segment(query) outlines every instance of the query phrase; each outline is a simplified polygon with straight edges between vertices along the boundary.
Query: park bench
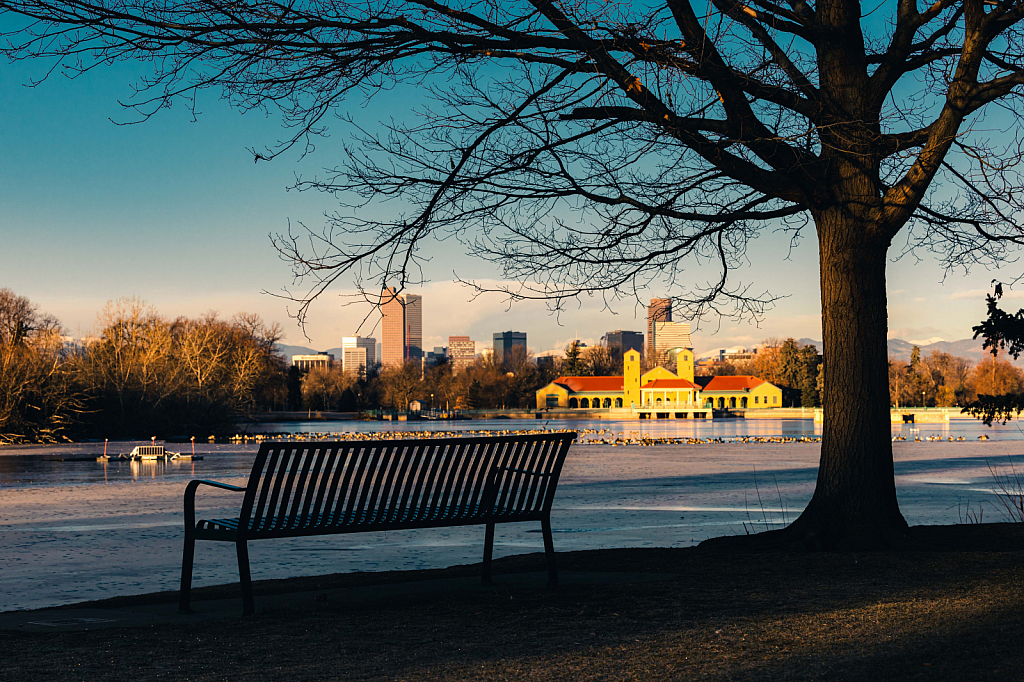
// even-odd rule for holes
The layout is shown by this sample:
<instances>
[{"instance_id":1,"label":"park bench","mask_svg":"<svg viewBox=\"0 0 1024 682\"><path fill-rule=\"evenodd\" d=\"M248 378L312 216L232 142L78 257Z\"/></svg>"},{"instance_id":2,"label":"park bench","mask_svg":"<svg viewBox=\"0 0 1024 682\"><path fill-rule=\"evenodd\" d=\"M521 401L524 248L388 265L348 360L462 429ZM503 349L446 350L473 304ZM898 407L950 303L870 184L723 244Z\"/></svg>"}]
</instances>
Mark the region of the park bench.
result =
<instances>
[{"instance_id":1,"label":"park bench","mask_svg":"<svg viewBox=\"0 0 1024 682\"><path fill-rule=\"evenodd\" d=\"M550 584L558 584L550 522L551 507L562 465L576 432L527 435L411 440L377 440L291 443L265 442L260 446L246 486L240 487L212 481L191 480L184 494L185 528L179 610L188 612L196 540L235 542L245 616L254 612L247 543L251 540L290 537L485 524L482 580L489 584L495 523L537 521L541 523ZM202 485L244 493L238 517L195 520L195 492Z\"/></svg>"}]
</instances>

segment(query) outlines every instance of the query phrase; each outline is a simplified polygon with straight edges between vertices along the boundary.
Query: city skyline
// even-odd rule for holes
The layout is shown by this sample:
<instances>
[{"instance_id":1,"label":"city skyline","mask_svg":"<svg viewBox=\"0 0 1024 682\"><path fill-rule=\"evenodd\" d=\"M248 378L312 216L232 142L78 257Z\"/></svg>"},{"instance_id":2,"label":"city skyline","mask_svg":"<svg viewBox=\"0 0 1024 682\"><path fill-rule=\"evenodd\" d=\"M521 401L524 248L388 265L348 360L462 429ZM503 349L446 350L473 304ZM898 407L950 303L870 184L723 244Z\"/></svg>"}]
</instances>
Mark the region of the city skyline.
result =
<instances>
[{"instance_id":1,"label":"city skyline","mask_svg":"<svg viewBox=\"0 0 1024 682\"><path fill-rule=\"evenodd\" d=\"M215 310L225 319L245 310L282 325L286 344L317 348L339 347L343 336L380 336L379 315L357 297L351 282L340 281L311 306L304 331L293 318L299 305L279 296L294 277L266 236L303 224L316 228L337 204L328 196L285 191L297 172L315 173L343 153L344 134L318 141L316 153L303 158L297 153L270 163L254 163L246 148L280 133L275 119L236 113L214 98L206 100L198 123L183 109L165 111L141 126L117 126L126 116L116 102L128 93L124 73L100 70L73 81L54 77L37 88L9 87L0 101L0 159L0 202L6 207L0 218L5 247L0 253L1 283L59 319L71 336L85 337L95 330L97 315L108 301L135 295L168 316L196 317ZM495 329L527 329L535 352L560 349L576 337L594 346L609 328L645 330L648 299L679 292L663 282L639 282L635 297L611 302L611 313L600 296L581 298L553 317L541 301L506 306L501 295L480 295L452 281L452 271L486 285L500 285L492 265L468 258L449 244L427 243L423 276L430 281L414 289L431 302L422 332L424 349L443 344L452 333L488 340ZM782 297L759 324L709 317L692 329L695 348L750 346L770 337L821 338L817 248L782 231L765 234L735 273L735 283ZM890 265L888 275L890 336L913 342L966 339L985 314L984 298L992 279L1009 282L1016 274L1010 264L998 270L946 274L931 256L919 262L910 254ZM9 64L4 73L11 84L28 82L40 74L29 64ZM713 274L696 269L683 284L704 285ZM1008 290L1006 307L1021 306L1024 290ZM893 245L891 259L900 253L904 244ZM367 113L378 117L384 108Z\"/></svg>"}]
</instances>

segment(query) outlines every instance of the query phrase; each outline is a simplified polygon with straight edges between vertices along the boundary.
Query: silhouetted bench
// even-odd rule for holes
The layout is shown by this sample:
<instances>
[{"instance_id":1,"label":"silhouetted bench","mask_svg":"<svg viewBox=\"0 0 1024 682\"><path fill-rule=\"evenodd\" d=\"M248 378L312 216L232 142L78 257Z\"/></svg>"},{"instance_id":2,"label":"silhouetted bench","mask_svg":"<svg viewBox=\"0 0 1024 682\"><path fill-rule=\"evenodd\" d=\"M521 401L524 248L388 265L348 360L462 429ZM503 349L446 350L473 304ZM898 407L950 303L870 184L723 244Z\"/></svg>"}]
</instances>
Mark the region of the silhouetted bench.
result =
<instances>
[{"instance_id":1,"label":"silhouetted bench","mask_svg":"<svg viewBox=\"0 0 1024 682\"><path fill-rule=\"evenodd\" d=\"M195 540L235 542L245 616L254 612L247 541L260 539L481 524L486 525L483 562L483 581L489 584L495 523L541 521L550 584L558 584L550 522L551 507L562 465L576 432L518 436L437 439L286 443L262 443L245 488L201 479L189 481L184 495L185 527L179 610L189 612ZM195 521L195 492L201 484L244 493L238 517Z\"/></svg>"}]
</instances>

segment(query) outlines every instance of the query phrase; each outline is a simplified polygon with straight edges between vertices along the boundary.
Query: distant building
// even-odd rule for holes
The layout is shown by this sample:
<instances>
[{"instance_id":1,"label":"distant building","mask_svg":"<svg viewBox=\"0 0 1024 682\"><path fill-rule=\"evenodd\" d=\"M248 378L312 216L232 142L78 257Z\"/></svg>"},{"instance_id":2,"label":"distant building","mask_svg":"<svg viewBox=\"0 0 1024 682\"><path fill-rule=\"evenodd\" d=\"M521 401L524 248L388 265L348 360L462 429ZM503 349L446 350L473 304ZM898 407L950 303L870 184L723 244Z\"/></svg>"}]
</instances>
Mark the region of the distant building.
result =
<instances>
[{"instance_id":1,"label":"distant building","mask_svg":"<svg viewBox=\"0 0 1024 682\"><path fill-rule=\"evenodd\" d=\"M292 364L303 371L312 369L315 367L332 368L335 359L333 354L320 353L315 355L298 355L292 356Z\"/></svg>"},{"instance_id":2,"label":"distant building","mask_svg":"<svg viewBox=\"0 0 1024 682\"><path fill-rule=\"evenodd\" d=\"M718 362L749 361L757 358L757 349L749 349L738 347L739 348L721 349L718 350L715 359Z\"/></svg>"},{"instance_id":3,"label":"distant building","mask_svg":"<svg viewBox=\"0 0 1024 682\"><path fill-rule=\"evenodd\" d=\"M672 322L671 305L671 299L661 298L653 298L648 306L647 323L647 354L649 358L656 358L655 345L655 335L654 324L657 322Z\"/></svg>"},{"instance_id":4,"label":"distant building","mask_svg":"<svg viewBox=\"0 0 1024 682\"><path fill-rule=\"evenodd\" d=\"M536 359L536 363L539 369L545 370L546 369L553 369L555 366L555 357L550 355L545 356L538 356Z\"/></svg>"},{"instance_id":5,"label":"distant building","mask_svg":"<svg viewBox=\"0 0 1024 682\"><path fill-rule=\"evenodd\" d=\"M702 408L700 388L693 380L692 355L680 354L679 373L675 374L663 367L656 367L645 373L641 373L640 352L632 349L624 352L624 375L591 377L562 376L535 392L537 409L554 408L585 409L612 409L649 407L653 409L692 410Z\"/></svg>"},{"instance_id":6,"label":"distant building","mask_svg":"<svg viewBox=\"0 0 1024 682\"><path fill-rule=\"evenodd\" d=\"M382 321L382 344L381 363L387 366L401 365L408 359L422 359L422 296L410 294L396 294L394 287L388 287L383 290L381 307Z\"/></svg>"},{"instance_id":7,"label":"distant building","mask_svg":"<svg viewBox=\"0 0 1024 682\"><path fill-rule=\"evenodd\" d=\"M610 348L618 348L623 352L632 349L640 353L642 358L644 354L644 336L642 332L628 331L620 330L608 331L601 339L601 345Z\"/></svg>"},{"instance_id":8,"label":"distant building","mask_svg":"<svg viewBox=\"0 0 1024 682\"><path fill-rule=\"evenodd\" d=\"M434 347L432 351L427 351L425 355L424 362L424 366L434 366L448 359L448 348L437 346L439 347Z\"/></svg>"},{"instance_id":9,"label":"distant building","mask_svg":"<svg viewBox=\"0 0 1024 682\"><path fill-rule=\"evenodd\" d=\"M654 351L651 359L655 362L661 363L673 359L673 351L685 348L691 348L691 327L689 323L664 322L654 322L652 326L653 340L652 346Z\"/></svg>"},{"instance_id":10,"label":"distant building","mask_svg":"<svg viewBox=\"0 0 1024 682\"><path fill-rule=\"evenodd\" d=\"M376 339L369 337L356 337L343 337L342 344L343 353L342 362L343 372L348 375L357 376L361 373L365 376L365 370L376 364Z\"/></svg>"},{"instance_id":11,"label":"distant building","mask_svg":"<svg viewBox=\"0 0 1024 682\"><path fill-rule=\"evenodd\" d=\"M422 319L423 307L422 296L410 294L405 294L405 321L407 352L407 359L418 359L424 357L422 336L423 324Z\"/></svg>"},{"instance_id":12,"label":"distant building","mask_svg":"<svg viewBox=\"0 0 1024 682\"><path fill-rule=\"evenodd\" d=\"M461 371L473 364L476 355L475 342L467 336L449 336L448 356L451 363L453 371Z\"/></svg>"},{"instance_id":13,"label":"distant building","mask_svg":"<svg viewBox=\"0 0 1024 682\"><path fill-rule=\"evenodd\" d=\"M521 347L525 350L527 346L527 335L525 332L508 331L504 332L498 332L493 334L493 345L494 361L496 365L504 364L505 360L515 347Z\"/></svg>"}]
</instances>

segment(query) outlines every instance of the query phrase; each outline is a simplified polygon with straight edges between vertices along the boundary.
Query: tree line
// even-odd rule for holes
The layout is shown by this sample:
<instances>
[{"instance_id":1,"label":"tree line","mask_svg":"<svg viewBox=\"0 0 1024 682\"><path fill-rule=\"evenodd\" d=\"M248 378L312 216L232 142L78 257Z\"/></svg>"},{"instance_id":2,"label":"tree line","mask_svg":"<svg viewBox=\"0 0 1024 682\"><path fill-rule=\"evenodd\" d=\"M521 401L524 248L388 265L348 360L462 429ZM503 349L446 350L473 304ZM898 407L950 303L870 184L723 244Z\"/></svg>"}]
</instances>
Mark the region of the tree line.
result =
<instances>
[{"instance_id":1,"label":"tree line","mask_svg":"<svg viewBox=\"0 0 1024 682\"><path fill-rule=\"evenodd\" d=\"M284 358L274 349L282 334L278 324L266 324L258 315L242 313L223 321L214 312L197 318L166 318L141 300L130 298L109 302L100 314L95 335L75 342L68 340L55 317L41 313L35 304L7 289L0 289L0 442L46 442L93 437L206 436L230 430L239 417L253 410L281 407L287 395Z\"/></svg>"}]
</instances>

